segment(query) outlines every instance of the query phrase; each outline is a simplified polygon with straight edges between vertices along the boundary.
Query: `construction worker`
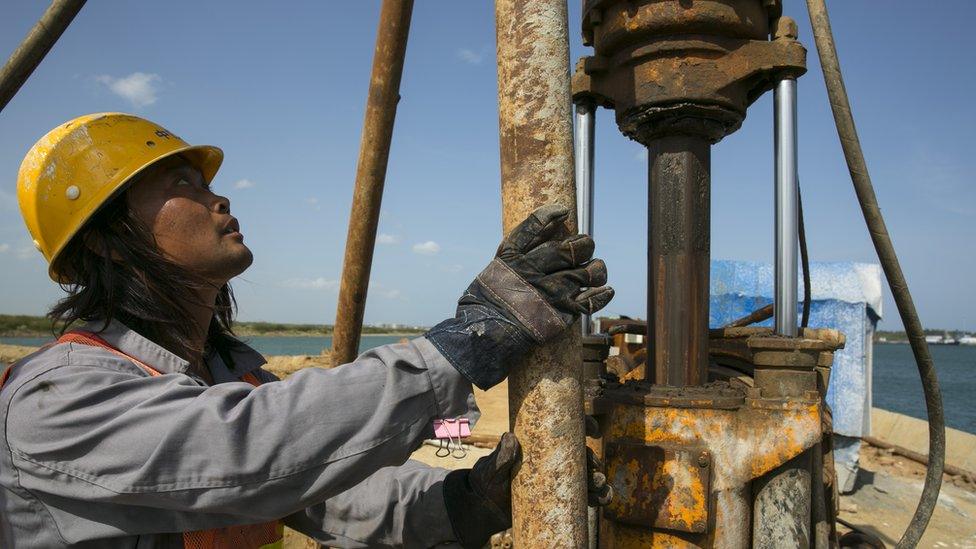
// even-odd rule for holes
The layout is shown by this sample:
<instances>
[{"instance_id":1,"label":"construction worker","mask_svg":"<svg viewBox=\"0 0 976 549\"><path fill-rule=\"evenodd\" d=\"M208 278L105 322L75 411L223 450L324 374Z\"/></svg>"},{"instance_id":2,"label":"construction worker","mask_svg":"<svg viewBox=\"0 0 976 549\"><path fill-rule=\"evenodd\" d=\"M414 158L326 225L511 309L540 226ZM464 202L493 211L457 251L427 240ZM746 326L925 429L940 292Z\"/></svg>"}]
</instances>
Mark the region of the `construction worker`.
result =
<instances>
[{"instance_id":1,"label":"construction worker","mask_svg":"<svg viewBox=\"0 0 976 549\"><path fill-rule=\"evenodd\" d=\"M603 261L592 258L593 240L566 231L567 208L549 205L535 212L503 241L495 257L466 290L454 315L411 342L379 347L336 369L307 368L282 381L260 368L265 359L231 334L234 300L227 282L250 266L253 258L227 200L209 188L224 155L216 146L192 146L160 126L132 115L109 113L79 117L49 132L28 152L18 175L18 203L34 243L49 262L49 275L68 292L49 314L62 328L61 338L5 370L0 391L0 547L107 547L281 547L283 524L335 547L428 547L443 544L479 547L510 524L510 481L520 446L510 433L472 468L450 472L407 460L412 451L433 434L434 419L478 418L471 385L486 389L505 379L514 358L555 337L582 313L593 314L612 298ZM589 475L590 498L606 502L607 488L601 475Z\"/></svg>"}]
</instances>

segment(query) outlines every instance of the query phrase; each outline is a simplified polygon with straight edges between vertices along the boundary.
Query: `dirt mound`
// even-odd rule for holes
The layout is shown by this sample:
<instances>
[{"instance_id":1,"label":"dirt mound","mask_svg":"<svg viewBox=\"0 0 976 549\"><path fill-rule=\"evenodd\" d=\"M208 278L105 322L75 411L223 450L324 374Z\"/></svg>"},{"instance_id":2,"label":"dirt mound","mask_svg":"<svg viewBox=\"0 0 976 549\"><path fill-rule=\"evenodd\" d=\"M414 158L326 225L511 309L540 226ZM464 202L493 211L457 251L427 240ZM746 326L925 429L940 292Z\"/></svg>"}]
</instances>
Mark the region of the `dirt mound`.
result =
<instances>
[{"instance_id":1,"label":"dirt mound","mask_svg":"<svg viewBox=\"0 0 976 549\"><path fill-rule=\"evenodd\" d=\"M18 360L34 352L39 348L35 347L1 344L0 345L0 364L5 366Z\"/></svg>"}]
</instances>

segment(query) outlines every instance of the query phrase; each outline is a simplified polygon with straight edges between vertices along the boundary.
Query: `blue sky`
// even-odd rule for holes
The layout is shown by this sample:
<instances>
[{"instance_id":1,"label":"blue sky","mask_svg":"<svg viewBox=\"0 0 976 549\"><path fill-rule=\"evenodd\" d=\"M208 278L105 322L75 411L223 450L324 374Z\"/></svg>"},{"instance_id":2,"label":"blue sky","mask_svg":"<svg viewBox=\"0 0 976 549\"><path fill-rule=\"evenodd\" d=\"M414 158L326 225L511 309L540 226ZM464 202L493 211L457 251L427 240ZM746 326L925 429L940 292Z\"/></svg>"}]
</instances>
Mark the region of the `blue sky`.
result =
<instances>
[{"instance_id":1,"label":"blue sky","mask_svg":"<svg viewBox=\"0 0 976 549\"><path fill-rule=\"evenodd\" d=\"M215 185L228 195L257 261L235 284L242 320L333 322L379 1L270 3L90 1L0 118L0 313L41 314L61 293L46 277L43 259L30 245L14 200L16 173L24 153L47 130L79 114L123 110L151 118L191 142L219 145L227 155ZM971 57L976 40L970 30L976 5L965 0L945 1L938 10L919 8L916 2L831 1L834 29L865 152L887 221L925 326L976 330L975 258L976 193L973 146L976 85ZM414 12L365 321L431 324L452 313L457 296L493 253L500 235L499 162L492 2L419 0ZM802 1L786 0L786 12L798 20L810 71L800 81L800 166L811 255L817 261L877 261L849 181L831 117ZM767 94L752 107L743 128L713 148L712 258L772 260L772 100ZM617 295L608 312L645 316L645 241L623 238L646 228L646 165L642 148L619 135L610 112L599 112L597 127L595 230L599 254L606 259ZM0 53L8 56L44 10L43 2L19 0L5 3L0 21ZM570 17L573 61L586 52L579 39L579 2L572 1ZM886 293L884 329L901 328L893 305Z\"/></svg>"}]
</instances>

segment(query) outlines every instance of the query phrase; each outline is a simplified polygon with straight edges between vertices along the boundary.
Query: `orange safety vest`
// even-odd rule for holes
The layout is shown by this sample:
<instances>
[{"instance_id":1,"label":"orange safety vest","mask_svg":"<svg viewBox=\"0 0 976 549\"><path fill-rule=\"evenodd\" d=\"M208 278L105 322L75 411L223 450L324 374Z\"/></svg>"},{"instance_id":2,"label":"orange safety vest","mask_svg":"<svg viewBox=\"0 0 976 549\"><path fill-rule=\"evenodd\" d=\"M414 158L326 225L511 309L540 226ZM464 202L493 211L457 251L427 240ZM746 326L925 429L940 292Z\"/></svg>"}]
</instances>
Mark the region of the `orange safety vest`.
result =
<instances>
[{"instance_id":1,"label":"orange safety vest","mask_svg":"<svg viewBox=\"0 0 976 549\"><path fill-rule=\"evenodd\" d=\"M218 528L183 533L184 549L283 549L283 524L280 520L265 523ZM129 360L154 377L162 375L159 371L114 347L96 334L90 332L75 330L63 334L54 344L70 342L100 347ZM257 387L262 382L253 374L249 372L240 379ZM4 386L13 367L6 369L0 377L0 387Z\"/></svg>"}]
</instances>

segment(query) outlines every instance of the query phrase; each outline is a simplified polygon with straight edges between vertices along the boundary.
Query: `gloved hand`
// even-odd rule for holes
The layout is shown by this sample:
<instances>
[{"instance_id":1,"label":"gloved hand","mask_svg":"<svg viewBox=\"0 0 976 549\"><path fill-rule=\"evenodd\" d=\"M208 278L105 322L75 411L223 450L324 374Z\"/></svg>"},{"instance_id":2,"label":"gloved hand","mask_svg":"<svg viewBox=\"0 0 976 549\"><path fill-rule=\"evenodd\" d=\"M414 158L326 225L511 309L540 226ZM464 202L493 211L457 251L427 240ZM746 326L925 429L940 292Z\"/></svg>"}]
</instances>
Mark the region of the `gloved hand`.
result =
<instances>
[{"instance_id":1,"label":"gloved hand","mask_svg":"<svg viewBox=\"0 0 976 549\"><path fill-rule=\"evenodd\" d=\"M612 501L614 494L612 486L607 483L602 462L596 456L591 447L586 447L587 461L587 486L588 506L593 507L608 505ZM586 437L601 438L599 423L594 417L587 415L584 419Z\"/></svg>"},{"instance_id":2,"label":"gloved hand","mask_svg":"<svg viewBox=\"0 0 976 549\"><path fill-rule=\"evenodd\" d=\"M547 205L538 209L512 231L501 243L494 259L473 281L459 301L455 317L440 323L425 335L460 373L481 389L488 389L507 377L512 358L528 351L533 345L545 343L559 335L583 313L591 314L603 308L613 297L613 288L603 286L607 279L606 266L601 259L591 259L595 244L588 235L570 235L566 223L570 211L561 205Z\"/></svg>"},{"instance_id":3,"label":"gloved hand","mask_svg":"<svg viewBox=\"0 0 976 549\"><path fill-rule=\"evenodd\" d=\"M520 445L512 432L503 434L498 444L491 454L478 460L472 469L462 469L453 471L446 476L443 484L445 505L458 541L465 548L481 548L489 541L492 535L511 527L511 489L512 471L521 454ZM612 488L607 484L601 465L591 450L587 447L587 478L588 502L589 506L606 505L611 501L613 494Z\"/></svg>"}]
</instances>

